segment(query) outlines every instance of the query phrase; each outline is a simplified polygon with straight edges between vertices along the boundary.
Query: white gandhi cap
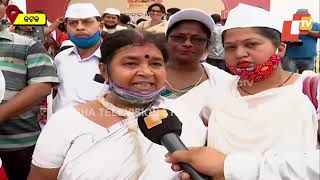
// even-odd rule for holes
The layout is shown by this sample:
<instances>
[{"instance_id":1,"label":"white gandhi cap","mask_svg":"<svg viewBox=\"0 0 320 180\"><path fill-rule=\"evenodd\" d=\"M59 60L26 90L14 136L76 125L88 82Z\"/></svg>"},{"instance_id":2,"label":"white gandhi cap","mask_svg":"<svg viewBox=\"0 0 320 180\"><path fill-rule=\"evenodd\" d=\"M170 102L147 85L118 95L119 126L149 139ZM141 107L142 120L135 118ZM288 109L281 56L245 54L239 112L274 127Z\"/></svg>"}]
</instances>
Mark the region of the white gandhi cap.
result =
<instances>
[{"instance_id":1,"label":"white gandhi cap","mask_svg":"<svg viewBox=\"0 0 320 180\"><path fill-rule=\"evenodd\" d=\"M238 28L259 27L265 27L274 29L280 32L282 31L282 23L279 18L275 16L270 12L262 8L258 7L256 7L240 3L240 4L233 9L229 11L228 15L227 20L224 27L224 31L231 29Z\"/></svg>"},{"instance_id":2,"label":"white gandhi cap","mask_svg":"<svg viewBox=\"0 0 320 180\"><path fill-rule=\"evenodd\" d=\"M118 9L112 8L106 8L103 14L104 15L105 14L109 14L113 15L120 16L120 11Z\"/></svg>"},{"instance_id":3,"label":"white gandhi cap","mask_svg":"<svg viewBox=\"0 0 320 180\"><path fill-rule=\"evenodd\" d=\"M100 17L100 13L99 12L92 3L75 3L77 4L73 4L68 7L65 14L65 18L75 18L80 19L94 17Z\"/></svg>"},{"instance_id":4,"label":"white gandhi cap","mask_svg":"<svg viewBox=\"0 0 320 180\"><path fill-rule=\"evenodd\" d=\"M167 28L166 33L167 35L167 31L176 23L183 20L193 20L198 21L203 24L212 32L214 31L214 28L215 24L212 18L205 12L201 10L193 8L187 8L189 9L184 9L178 12L171 16L170 17L169 19Z\"/></svg>"}]
</instances>

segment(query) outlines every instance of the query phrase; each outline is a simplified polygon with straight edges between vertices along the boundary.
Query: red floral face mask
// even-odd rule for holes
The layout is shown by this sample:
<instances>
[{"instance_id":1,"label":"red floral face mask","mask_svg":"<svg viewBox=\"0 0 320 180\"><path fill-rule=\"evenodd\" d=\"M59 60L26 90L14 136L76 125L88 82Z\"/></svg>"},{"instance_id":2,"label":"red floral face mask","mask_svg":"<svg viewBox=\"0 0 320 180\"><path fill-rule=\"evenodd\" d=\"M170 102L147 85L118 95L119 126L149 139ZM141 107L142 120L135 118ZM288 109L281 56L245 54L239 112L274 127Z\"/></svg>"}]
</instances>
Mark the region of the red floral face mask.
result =
<instances>
[{"instance_id":1,"label":"red floral face mask","mask_svg":"<svg viewBox=\"0 0 320 180\"><path fill-rule=\"evenodd\" d=\"M231 71L233 73L239 76L241 80L247 80L251 82L258 82L265 79L270 76L271 73L276 69L279 64L281 60L279 56L277 54L273 54L269 59L262 64L255 65L254 67L242 68L237 67L226 64L227 66Z\"/></svg>"}]
</instances>

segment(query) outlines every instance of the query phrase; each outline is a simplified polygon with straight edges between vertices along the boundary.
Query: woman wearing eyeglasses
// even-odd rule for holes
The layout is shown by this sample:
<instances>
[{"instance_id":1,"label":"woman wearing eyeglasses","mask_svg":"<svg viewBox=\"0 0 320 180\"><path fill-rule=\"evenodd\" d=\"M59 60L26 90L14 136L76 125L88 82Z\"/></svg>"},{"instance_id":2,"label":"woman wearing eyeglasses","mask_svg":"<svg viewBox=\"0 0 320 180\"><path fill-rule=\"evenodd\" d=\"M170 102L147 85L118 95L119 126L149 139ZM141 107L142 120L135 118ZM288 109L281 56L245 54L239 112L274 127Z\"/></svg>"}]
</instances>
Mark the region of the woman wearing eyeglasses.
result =
<instances>
[{"instance_id":1,"label":"woman wearing eyeglasses","mask_svg":"<svg viewBox=\"0 0 320 180\"><path fill-rule=\"evenodd\" d=\"M186 121L190 119L194 122L191 128L186 122L183 128L186 129L191 129L191 131L183 131L182 134L187 133L192 133L194 136L194 141L198 141L200 137L204 146L206 142L206 128L199 117L199 113L204 105L205 101L205 94L211 93L213 88L224 89L226 82L232 79L233 76L207 63L201 63L204 55L208 49L211 33L214 29L214 22L208 14L198 9L184 9L171 16L168 22L168 28L166 32L168 55L169 53L169 58L166 64L167 79L166 80L166 91L161 95L173 100L171 104L175 111L174 112L179 118Z\"/></svg>"},{"instance_id":2,"label":"woman wearing eyeglasses","mask_svg":"<svg viewBox=\"0 0 320 180\"><path fill-rule=\"evenodd\" d=\"M139 23L136 28L142 30L151 31L149 32L163 33L165 32L167 20L163 20L166 11L165 6L159 3L154 3L150 5L147 10L147 13L150 18L150 20L144 21Z\"/></svg>"},{"instance_id":3,"label":"woman wearing eyeglasses","mask_svg":"<svg viewBox=\"0 0 320 180\"><path fill-rule=\"evenodd\" d=\"M214 29L214 22L208 14L198 9L185 9L172 16L168 23L168 27L166 32L167 42L167 46L169 54L169 59L166 65L167 77L166 85L167 89L162 95L169 98L174 99L184 96L189 96L200 93L202 89L206 89L224 83L225 79L232 77L230 75L206 63L201 63L201 61L208 50L211 33Z\"/></svg>"}]
</instances>

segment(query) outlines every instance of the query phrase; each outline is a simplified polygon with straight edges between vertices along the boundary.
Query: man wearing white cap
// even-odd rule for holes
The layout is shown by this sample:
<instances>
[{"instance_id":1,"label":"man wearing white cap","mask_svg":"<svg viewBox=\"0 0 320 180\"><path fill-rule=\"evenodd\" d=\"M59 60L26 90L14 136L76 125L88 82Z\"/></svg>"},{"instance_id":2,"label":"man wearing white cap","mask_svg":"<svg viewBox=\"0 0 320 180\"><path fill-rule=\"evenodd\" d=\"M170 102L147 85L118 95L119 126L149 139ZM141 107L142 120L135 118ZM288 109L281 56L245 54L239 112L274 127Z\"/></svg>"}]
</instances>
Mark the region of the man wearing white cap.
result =
<instances>
[{"instance_id":1,"label":"man wearing white cap","mask_svg":"<svg viewBox=\"0 0 320 180\"><path fill-rule=\"evenodd\" d=\"M93 4L89 3L79 3L70 5L67 10L65 16L65 23L68 35L70 40L75 46L59 53L55 58L54 63L57 70L57 74L62 83L58 87L58 91L53 101L53 113L66 106L73 105L91 100L92 100L103 91L104 86L105 85L94 81L96 74L100 74L98 66L100 56L101 58L100 45L102 41L101 37L101 33L103 25L100 19L100 14Z\"/></svg>"},{"instance_id":2,"label":"man wearing white cap","mask_svg":"<svg viewBox=\"0 0 320 180\"><path fill-rule=\"evenodd\" d=\"M106 8L102 16L104 24L103 31L107 32L108 33L113 33L117 31L127 29L126 27L118 25L120 16L120 11L118 9L112 8Z\"/></svg>"}]
</instances>

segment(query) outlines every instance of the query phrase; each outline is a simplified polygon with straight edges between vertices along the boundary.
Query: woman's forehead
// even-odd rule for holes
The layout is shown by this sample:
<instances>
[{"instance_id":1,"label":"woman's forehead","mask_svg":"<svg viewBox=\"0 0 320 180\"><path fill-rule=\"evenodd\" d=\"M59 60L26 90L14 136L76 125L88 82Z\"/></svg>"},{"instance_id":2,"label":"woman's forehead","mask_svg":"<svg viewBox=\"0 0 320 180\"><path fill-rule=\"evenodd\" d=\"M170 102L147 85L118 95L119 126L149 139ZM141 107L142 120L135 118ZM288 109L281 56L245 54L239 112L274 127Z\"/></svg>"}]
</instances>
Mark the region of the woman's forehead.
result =
<instances>
[{"instance_id":1,"label":"woman's forehead","mask_svg":"<svg viewBox=\"0 0 320 180\"><path fill-rule=\"evenodd\" d=\"M263 37L256 28L247 27L249 28L235 28L227 30L224 33L224 39L226 40L230 38L235 38L235 37L247 39L245 38L259 38Z\"/></svg>"},{"instance_id":2,"label":"woman's forehead","mask_svg":"<svg viewBox=\"0 0 320 180\"><path fill-rule=\"evenodd\" d=\"M201 23L197 21L186 21L182 22L177 26L173 29L172 28L172 32L184 32L184 33L196 31L197 32L206 34L205 33L205 32L202 28Z\"/></svg>"},{"instance_id":3,"label":"woman's forehead","mask_svg":"<svg viewBox=\"0 0 320 180\"><path fill-rule=\"evenodd\" d=\"M162 9L158 6L154 6L150 9L155 10L160 10Z\"/></svg>"},{"instance_id":4,"label":"woman's forehead","mask_svg":"<svg viewBox=\"0 0 320 180\"><path fill-rule=\"evenodd\" d=\"M117 50L116 54L121 54L125 56L126 55L140 55L144 56L147 55L151 56L151 54L153 55L157 55L162 56L162 54L159 48L154 45L155 44L150 43L146 43L142 45L134 44L128 45L120 48L120 49Z\"/></svg>"}]
</instances>

